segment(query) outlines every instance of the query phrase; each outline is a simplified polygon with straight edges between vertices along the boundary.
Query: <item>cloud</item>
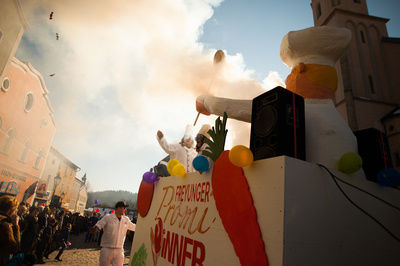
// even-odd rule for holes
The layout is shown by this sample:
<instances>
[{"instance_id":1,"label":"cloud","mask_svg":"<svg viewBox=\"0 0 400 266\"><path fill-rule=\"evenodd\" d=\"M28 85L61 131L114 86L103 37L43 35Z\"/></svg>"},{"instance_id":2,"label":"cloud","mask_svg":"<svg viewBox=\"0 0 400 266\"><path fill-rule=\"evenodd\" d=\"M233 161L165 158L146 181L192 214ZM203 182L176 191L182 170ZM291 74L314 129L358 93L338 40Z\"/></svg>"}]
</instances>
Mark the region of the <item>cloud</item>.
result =
<instances>
[{"instance_id":1,"label":"cloud","mask_svg":"<svg viewBox=\"0 0 400 266\"><path fill-rule=\"evenodd\" d=\"M250 99L266 90L266 80L262 84L253 79L254 72L247 69L242 54L231 55L226 51L226 61L220 65L213 64L214 49L206 50L198 40L205 22L212 17L213 11L223 0L117 0L113 1L99 0L71 1L55 0L34 1L24 0L22 5L31 28L25 32L17 54L21 60L30 61L44 76L55 112L57 130L54 145L88 173L88 177L94 190L103 189L122 189L137 190L143 173L165 156L155 140L156 131L161 128L170 141L181 139L186 125L193 123L197 113L194 106L196 96L207 93L225 97ZM248 125L242 130L239 122L232 121L229 145L248 142ZM215 116L207 117L200 116L198 127L203 123L214 123ZM54 12L53 19L49 20L49 12ZM57 32L61 37L56 41ZM267 81L275 82L268 76ZM57 73L53 78L49 73Z\"/></svg>"},{"instance_id":2,"label":"cloud","mask_svg":"<svg viewBox=\"0 0 400 266\"><path fill-rule=\"evenodd\" d=\"M274 71L270 71L268 75L263 81L263 87L267 88L268 90L273 88L277 86L282 86L280 87L286 88L286 86L284 82L280 76L278 72Z\"/></svg>"}]
</instances>

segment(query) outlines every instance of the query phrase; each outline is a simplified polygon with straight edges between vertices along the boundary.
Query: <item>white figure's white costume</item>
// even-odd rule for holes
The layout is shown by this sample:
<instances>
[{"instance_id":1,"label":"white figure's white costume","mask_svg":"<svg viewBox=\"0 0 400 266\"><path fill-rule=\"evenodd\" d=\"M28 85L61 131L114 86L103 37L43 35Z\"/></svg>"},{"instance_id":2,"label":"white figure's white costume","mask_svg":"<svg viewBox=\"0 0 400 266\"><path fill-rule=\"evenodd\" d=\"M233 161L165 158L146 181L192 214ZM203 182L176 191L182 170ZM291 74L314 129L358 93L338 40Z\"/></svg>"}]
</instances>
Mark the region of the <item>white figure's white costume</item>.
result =
<instances>
[{"instance_id":1,"label":"white figure's white costume","mask_svg":"<svg viewBox=\"0 0 400 266\"><path fill-rule=\"evenodd\" d=\"M182 145L177 143L173 144L169 144L165 138L164 136L160 138L156 137L161 147L166 153L170 155L170 159L176 159L186 168L187 172L194 172L194 169L192 164L193 160L197 155L197 153L193 147L188 148L188 147ZM185 134L183 138L184 139L192 138L193 133L192 132L193 129L189 124L186 128Z\"/></svg>"},{"instance_id":2,"label":"white figure's white costume","mask_svg":"<svg viewBox=\"0 0 400 266\"><path fill-rule=\"evenodd\" d=\"M337 111L331 99L313 99L305 98L305 104L306 150L306 160L310 162L322 164L330 168L336 168L337 162L344 153L349 152L357 152L357 142L356 138L344 119ZM300 31L290 32L283 38L281 46L281 55L282 59L289 67L293 67L300 62L310 64L320 64L334 66L336 62L343 53L349 42L352 34L346 29L329 27L324 26L310 28ZM252 100L238 100L202 95L195 100L203 104L206 110L210 113L222 116L225 111L230 119L231 118L247 122L251 122L252 105Z\"/></svg>"},{"instance_id":3,"label":"white figure's white costume","mask_svg":"<svg viewBox=\"0 0 400 266\"><path fill-rule=\"evenodd\" d=\"M127 231L135 231L136 225L131 222L128 217L123 215L119 220L115 214L108 214L99 221L94 225L100 229L104 229L104 231L101 242L100 265L102 266L115 265L122 266L124 261L124 251L123 247Z\"/></svg>"}]
</instances>

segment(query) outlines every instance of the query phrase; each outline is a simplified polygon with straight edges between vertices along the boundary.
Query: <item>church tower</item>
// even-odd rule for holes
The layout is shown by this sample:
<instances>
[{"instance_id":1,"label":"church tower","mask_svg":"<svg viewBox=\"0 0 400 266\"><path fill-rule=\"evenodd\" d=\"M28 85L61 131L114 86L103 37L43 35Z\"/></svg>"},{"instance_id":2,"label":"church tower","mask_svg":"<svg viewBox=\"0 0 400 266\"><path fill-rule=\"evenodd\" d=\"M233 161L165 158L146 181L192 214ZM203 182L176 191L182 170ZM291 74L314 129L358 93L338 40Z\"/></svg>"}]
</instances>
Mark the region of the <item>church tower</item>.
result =
<instances>
[{"instance_id":1,"label":"church tower","mask_svg":"<svg viewBox=\"0 0 400 266\"><path fill-rule=\"evenodd\" d=\"M400 58L400 44L398 38L389 38L385 24L390 20L369 15L366 0L312 0L311 7L312 7L315 26L327 25L348 28L352 33L352 40L345 54L336 65L339 81L335 99L335 103L338 110L348 122L353 131L371 127L381 127L380 119L400 104L400 84L399 75L395 75L395 64Z\"/></svg>"},{"instance_id":2,"label":"church tower","mask_svg":"<svg viewBox=\"0 0 400 266\"><path fill-rule=\"evenodd\" d=\"M335 65L338 75L338 86L335 96L335 104L337 109L345 119L353 131L374 127L385 132L388 137L389 144L393 160L395 166L400 166L400 109L396 110L400 105L400 74L397 66L400 61L400 38L394 38L388 37L386 24L390 19L369 15L366 0L312 0L311 5L315 26L329 26L344 27L352 31L352 40L346 52Z\"/></svg>"}]
</instances>

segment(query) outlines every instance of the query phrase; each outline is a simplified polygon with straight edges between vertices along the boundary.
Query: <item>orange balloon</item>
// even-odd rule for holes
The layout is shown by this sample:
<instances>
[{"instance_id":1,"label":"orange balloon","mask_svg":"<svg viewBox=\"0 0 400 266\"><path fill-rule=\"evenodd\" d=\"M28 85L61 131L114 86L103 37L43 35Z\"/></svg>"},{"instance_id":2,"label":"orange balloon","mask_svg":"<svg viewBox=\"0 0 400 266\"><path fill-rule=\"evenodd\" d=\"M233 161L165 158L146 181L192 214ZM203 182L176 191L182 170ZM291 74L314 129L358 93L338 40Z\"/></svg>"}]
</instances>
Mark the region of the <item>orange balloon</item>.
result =
<instances>
[{"instance_id":1,"label":"orange balloon","mask_svg":"<svg viewBox=\"0 0 400 266\"><path fill-rule=\"evenodd\" d=\"M229 159L231 163L239 167L244 167L250 165L253 161L253 155L250 149L242 145L237 145L230 150L229 155Z\"/></svg>"}]
</instances>

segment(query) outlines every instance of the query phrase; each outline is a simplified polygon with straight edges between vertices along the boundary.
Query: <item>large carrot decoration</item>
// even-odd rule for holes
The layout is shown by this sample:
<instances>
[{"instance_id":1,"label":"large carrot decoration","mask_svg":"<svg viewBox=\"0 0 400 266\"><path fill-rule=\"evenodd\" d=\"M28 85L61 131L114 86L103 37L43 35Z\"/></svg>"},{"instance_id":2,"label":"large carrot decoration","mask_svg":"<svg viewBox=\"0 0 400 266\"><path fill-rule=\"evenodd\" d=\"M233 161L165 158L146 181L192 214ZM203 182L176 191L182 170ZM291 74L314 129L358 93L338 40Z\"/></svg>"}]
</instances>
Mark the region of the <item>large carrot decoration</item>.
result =
<instances>
[{"instance_id":1,"label":"large carrot decoration","mask_svg":"<svg viewBox=\"0 0 400 266\"><path fill-rule=\"evenodd\" d=\"M227 132L225 128L227 116L224 112L223 123L218 117L214 128L208 132L214 141L206 140L210 148L202 153L214 160L212 176L212 186L215 203L225 229L234 247L235 253L239 258L241 265L268 265L268 259L266 254L263 240L257 219L257 214L254 206L252 197L243 169L232 164L229 159L229 151L223 151Z\"/></svg>"},{"instance_id":2,"label":"large carrot decoration","mask_svg":"<svg viewBox=\"0 0 400 266\"><path fill-rule=\"evenodd\" d=\"M141 217L145 217L150 209L153 196L154 188L154 184L149 184L143 181L142 181L140 185L140 186L137 198L137 209Z\"/></svg>"}]
</instances>

